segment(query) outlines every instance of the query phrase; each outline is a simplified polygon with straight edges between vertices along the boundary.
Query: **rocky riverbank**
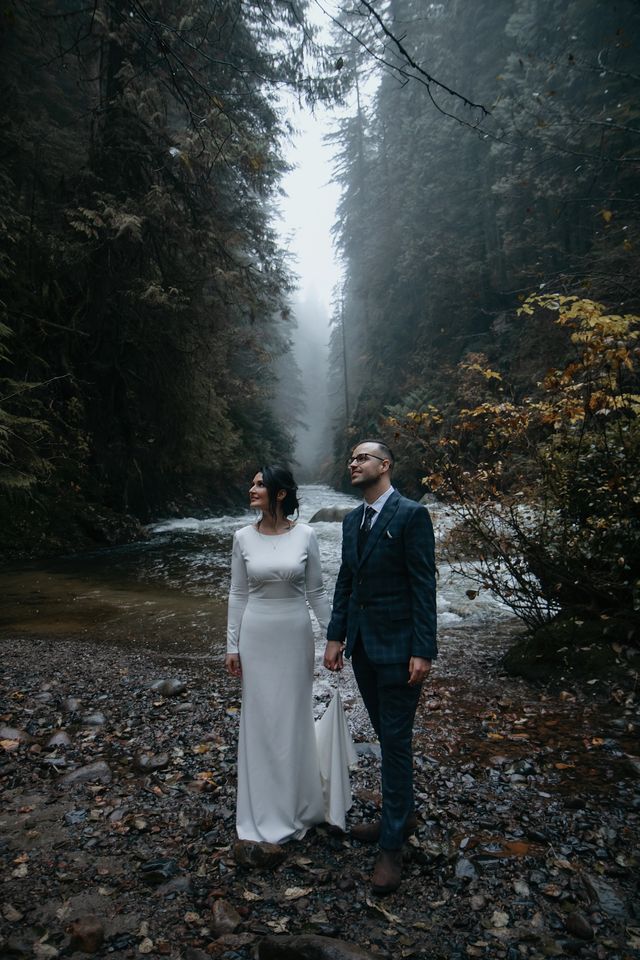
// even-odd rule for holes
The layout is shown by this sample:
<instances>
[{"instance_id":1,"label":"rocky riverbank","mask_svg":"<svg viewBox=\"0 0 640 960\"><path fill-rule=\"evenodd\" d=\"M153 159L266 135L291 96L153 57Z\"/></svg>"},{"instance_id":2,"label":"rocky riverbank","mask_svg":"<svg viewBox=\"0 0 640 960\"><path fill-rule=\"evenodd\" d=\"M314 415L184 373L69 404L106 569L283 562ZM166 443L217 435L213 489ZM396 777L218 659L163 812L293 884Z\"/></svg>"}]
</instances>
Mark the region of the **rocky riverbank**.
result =
<instances>
[{"instance_id":1,"label":"rocky riverbank","mask_svg":"<svg viewBox=\"0 0 640 960\"><path fill-rule=\"evenodd\" d=\"M640 783L638 699L628 685L592 677L579 686L559 679L554 691L507 677L499 664L514 628L508 624L469 636L452 630L442 638L443 656L423 696L416 732L416 787L420 808L419 828L405 851L405 880L399 892L381 901L371 897L367 884L375 851L329 829L318 828L304 840L264 854L263 862L234 845L235 754L240 692L220 669L220 660L200 653L179 654L46 636L6 637L1 641L0 781L3 797L0 832L3 877L0 913L1 956L52 958L90 952L99 957L163 956L191 960L285 956L495 958L574 956L623 960L640 955L640 912L637 895ZM364 745L354 787L353 821L372 817L379 802L377 756ZM633 663L626 663L625 676L632 682Z\"/></svg>"}]
</instances>

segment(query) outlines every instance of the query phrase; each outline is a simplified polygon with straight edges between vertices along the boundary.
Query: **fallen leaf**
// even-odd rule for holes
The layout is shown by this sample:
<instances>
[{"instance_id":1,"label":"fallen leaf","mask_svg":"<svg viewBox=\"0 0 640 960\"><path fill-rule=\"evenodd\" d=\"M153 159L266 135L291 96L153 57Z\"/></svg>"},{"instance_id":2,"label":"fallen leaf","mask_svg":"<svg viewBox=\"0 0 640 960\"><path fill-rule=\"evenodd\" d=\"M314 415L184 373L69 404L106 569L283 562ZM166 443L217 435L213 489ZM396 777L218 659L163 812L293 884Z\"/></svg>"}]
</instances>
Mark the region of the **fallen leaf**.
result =
<instances>
[{"instance_id":1,"label":"fallen leaf","mask_svg":"<svg viewBox=\"0 0 640 960\"><path fill-rule=\"evenodd\" d=\"M266 924L268 926L276 933L287 933L287 927L290 921L290 917L283 917L275 921L267 921Z\"/></svg>"},{"instance_id":2,"label":"fallen leaf","mask_svg":"<svg viewBox=\"0 0 640 960\"><path fill-rule=\"evenodd\" d=\"M372 900L370 897L366 897L366 903L367 905L384 916L390 923L401 923L401 918L387 910L382 904Z\"/></svg>"},{"instance_id":3,"label":"fallen leaf","mask_svg":"<svg viewBox=\"0 0 640 960\"><path fill-rule=\"evenodd\" d=\"M307 895L312 892L313 888L311 887L304 888L298 887L289 887L284 892L284 897L288 900L292 900L299 899Z\"/></svg>"}]
</instances>

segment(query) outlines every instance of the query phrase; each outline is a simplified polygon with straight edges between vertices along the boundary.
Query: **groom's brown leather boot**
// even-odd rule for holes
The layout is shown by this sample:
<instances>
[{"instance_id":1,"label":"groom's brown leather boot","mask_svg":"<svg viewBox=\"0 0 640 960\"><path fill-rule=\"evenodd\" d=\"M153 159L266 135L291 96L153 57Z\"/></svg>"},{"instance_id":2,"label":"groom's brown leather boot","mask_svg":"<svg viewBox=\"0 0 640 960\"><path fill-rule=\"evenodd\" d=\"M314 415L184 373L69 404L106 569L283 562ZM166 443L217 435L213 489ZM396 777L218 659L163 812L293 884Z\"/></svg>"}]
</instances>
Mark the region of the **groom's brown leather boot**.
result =
<instances>
[{"instance_id":1,"label":"groom's brown leather boot","mask_svg":"<svg viewBox=\"0 0 640 960\"><path fill-rule=\"evenodd\" d=\"M372 892L377 895L383 895L394 892L400 885L402 874L402 850L381 850L375 865L371 881Z\"/></svg>"},{"instance_id":2,"label":"groom's brown leather boot","mask_svg":"<svg viewBox=\"0 0 640 960\"><path fill-rule=\"evenodd\" d=\"M377 820L371 823L355 824L351 827L350 832L351 836L361 842L372 843L379 841L381 830L381 821ZM418 823L416 815L412 814L408 818L404 828L404 838L406 839L414 833L417 827Z\"/></svg>"}]
</instances>

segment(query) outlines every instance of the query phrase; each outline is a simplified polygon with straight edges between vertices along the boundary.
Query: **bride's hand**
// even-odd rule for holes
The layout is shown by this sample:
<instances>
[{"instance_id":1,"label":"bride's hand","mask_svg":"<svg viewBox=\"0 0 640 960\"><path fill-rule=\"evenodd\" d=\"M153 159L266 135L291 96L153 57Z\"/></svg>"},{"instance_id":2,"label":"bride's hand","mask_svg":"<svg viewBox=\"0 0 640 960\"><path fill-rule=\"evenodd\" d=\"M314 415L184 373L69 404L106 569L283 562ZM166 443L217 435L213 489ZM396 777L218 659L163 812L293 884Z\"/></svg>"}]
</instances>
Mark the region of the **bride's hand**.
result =
<instances>
[{"instance_id":1,"label":"bride's hand","mask_svg":"<svg viewBox=\"0 0 640 960\"><path fill-rule=\"evenodd\" d=\"M227 654L225 658L225 665L228 672L235 677L241 677L242 673L240 657L238 654Z\"/></svg>"}]
</instances>

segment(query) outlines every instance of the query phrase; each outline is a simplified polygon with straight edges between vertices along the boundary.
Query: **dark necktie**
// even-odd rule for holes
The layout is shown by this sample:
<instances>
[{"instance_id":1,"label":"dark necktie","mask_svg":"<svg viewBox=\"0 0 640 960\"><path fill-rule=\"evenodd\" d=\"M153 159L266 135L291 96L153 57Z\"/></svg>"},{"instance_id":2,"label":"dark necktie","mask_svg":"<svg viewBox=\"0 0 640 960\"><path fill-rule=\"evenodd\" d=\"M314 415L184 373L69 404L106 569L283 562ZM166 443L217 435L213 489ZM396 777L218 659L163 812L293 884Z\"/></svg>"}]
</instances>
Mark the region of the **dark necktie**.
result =
<instances>
[{"instance_id":1,"label":"dark necktie","mask_svg":"<svg viewBox=\"0 0 640 960\"><path fill-rule=\"evenodd\" d=\"M369 505L365 510L364 521L358 532L358 555L361 555L367 540L372 525L372 521L376 513L375 509Z\"/></svg>"}]
</instances>

